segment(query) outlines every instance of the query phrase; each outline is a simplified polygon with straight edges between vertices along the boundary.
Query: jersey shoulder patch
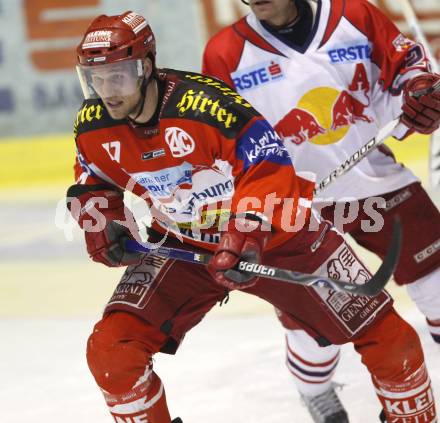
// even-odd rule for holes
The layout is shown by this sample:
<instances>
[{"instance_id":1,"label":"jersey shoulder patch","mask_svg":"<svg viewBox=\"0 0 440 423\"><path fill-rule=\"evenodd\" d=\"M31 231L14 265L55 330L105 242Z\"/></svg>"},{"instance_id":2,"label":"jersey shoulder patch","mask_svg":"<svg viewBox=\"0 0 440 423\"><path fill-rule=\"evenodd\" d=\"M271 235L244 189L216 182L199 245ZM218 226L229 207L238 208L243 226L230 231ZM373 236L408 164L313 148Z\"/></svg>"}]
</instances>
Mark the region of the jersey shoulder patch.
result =
<instances>
[{"instance_id":1,"label":"jersey shoulder patch","mask_svg":"<svg viewBox=\"0 0 440 423\"><path fill-rule=\"evenodd\" d=\"M215 78L196 73L175 71L172 71L178 78L178 85L168 101L166 106L161 115L162 118L187 119L201 122L217 128L225 137L230 138L236 137L251 119L261 115L245 99L225 83Z\"/></svg>"},{"instance_id":2,"label":"jersey shoulder patch","mask_svg":"<svg viewBox=\"0 0 440 423\"><path fill-rule=\"evenodd\" d=\"M78 112L74 124L74 136L76 137L83 133L107 127L120 125L120 122L111 118L101 100L99 99L94 99L92 100L85 100Z\"/></svg>"}]
</instances>

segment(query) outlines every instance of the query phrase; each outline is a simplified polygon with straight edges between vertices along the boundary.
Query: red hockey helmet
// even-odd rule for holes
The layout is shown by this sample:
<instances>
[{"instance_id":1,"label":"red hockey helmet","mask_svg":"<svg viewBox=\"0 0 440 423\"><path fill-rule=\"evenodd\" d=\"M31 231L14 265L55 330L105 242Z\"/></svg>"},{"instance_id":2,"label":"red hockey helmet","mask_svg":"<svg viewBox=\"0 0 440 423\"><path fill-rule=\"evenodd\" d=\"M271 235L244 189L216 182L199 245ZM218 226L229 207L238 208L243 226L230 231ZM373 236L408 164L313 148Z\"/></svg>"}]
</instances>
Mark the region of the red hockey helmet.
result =
<instances>
[{"instance_id":1,"label":"red hockey helmet","mask_svg":"<svg viewBox=\"0 0 440 423\"><path fill-rule=\"evenodd\" d=\"M156 48L154 35L147 21L143 16L131 11L118 15L111 16L103 15L99 16L91 23L77 49L78 63L77 69L83 91L86 98L99 97L97 86L92 77L97 71L111 73L113 68L118 69L118 73L136 79L135 87L143 79L145 71L144 66L144 59L149 57L155 70L155 62ZM120 85L124 88L120 95L131 94L127 91L134 85L126 80Z\"/></svg>"},{"instance_id":2,"label":"red hockey helmet","mask_svg":"<svg viewBox=\"0 0 440 423\"><path fill-rule=\"evenodd\" d=\"M90 25L77 49L78 60L81 65L94 65L132 59L142 59L149 57L154 61L156 53L155 38L150 26L144 17L132 11L128 11L120 15L110 16L102 15L96 18Z\"/></svg>"}]
</instances>

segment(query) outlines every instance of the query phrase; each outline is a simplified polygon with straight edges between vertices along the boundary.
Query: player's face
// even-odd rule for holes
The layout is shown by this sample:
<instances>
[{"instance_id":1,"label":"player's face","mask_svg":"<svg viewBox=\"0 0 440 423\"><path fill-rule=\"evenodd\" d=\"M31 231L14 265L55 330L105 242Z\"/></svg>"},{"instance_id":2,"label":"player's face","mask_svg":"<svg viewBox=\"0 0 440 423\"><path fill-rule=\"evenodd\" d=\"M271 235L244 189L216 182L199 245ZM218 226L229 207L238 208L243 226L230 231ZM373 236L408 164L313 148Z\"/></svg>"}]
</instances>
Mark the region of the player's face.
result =
<instances>
[{"instance_id":1,"label":"player's face","mask_svg":"<svg viewBox=\"0 0 440 423\"><path fill-rule=\"evenodd\" d=\"M296 7L294 1L290 0L249 0L250 8L259 20L263 20L272 25L277 26L281 26L290 22L296 15Z\"/></svg>"},{"instance_id":2,"label":"player's face","mask_svg":"<svg viewBox=\"0 0 440 423\"><path fill-rule=\"evenodd\" d=\"M134 111L138 104L141 98L141 94L140 90L134 94L130 96L118 96L103 98L103 102L108 112L113 119L123 119L129 116Z\"/></svg>"},{"instance_id":3,"label":"player's face","mask_svg":"<svg viewBox=\"0 0 440 423\"><path fill-rule=\"evenodd\" d=\"M122 119L126 117L131 113L138 103L141 96L141 88L142 79L138 77L134 70L123 66L115 65L108 68L100 68L99 66L91 70L91 83L94 89L103 102L110 115L115 119Z\"/></svg>"},{"instance_id":4,"label":"player's face","mask_svg":"<svg viewBox=\"0 0 440 423\"><path fill-rule=\"evenodd\" d=\"M79 79L86 99L97 98L101 98L110 115L115 119L122 119L128 116L137 107L142 96L141 91L141 87L145 78L150 76L152 69L152 64L150 59L137 59L113 63L93 66L78 65L77 68Z\"/></svg>"}]
</instances>

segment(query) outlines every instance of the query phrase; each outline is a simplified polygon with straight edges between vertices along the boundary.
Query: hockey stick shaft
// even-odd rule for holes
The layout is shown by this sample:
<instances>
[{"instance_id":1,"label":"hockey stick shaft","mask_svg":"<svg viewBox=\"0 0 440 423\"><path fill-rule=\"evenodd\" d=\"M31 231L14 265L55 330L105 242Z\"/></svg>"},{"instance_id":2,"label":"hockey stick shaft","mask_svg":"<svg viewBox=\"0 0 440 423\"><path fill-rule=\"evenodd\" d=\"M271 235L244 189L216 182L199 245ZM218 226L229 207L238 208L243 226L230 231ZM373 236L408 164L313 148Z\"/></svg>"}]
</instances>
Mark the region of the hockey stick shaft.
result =
<instances>
[{"instance_id":1,"label":"hockey stick shaft","mask_svg":"<svg viewBox=\"0 0 440 423\"><path fill-rule=\"evenodd\" d=\"M440 66L433 53L429 43L425 36L410 0L401 0L402 11L411 31L418 42L420 42L424 47L427 56L431 63L433 72L440 73ZM436 188L440 187L440 130L436 130L432 135L430 141L429 167L430 177L430 182L432 187Z\"/></svg>"},{"instance_id":2,"label":"hockey stick shaft","mask_svg":"<svg viewBox=\"0 0 440 423\"><path fill-rule=\"evenodd\" d=\"M380 130L378 134L350 156L326 177L316 184L314 192L315 196L323 190L335 180L345 174L356 165L372 151L385 142L398 127L403 127L403 124L399 123L400 118L397 118L389 123Z\"/></svg>"},{"instance_id":3,"label":"hockey stick shaft","mask_svg":"<svg viewBox=\"0 0 440 423\"><path fill-rule=\"evenodd\" d=\"M401 232L400 223L396 220L393 227L393 232L391 242L387 254L377 272L373 275L371 279L362 285L357 285L351 282L333 279L310 274L301 273L290 270L244 261L239 261L236 268L254 275L270 279L306 286L310 286L314 285L333 289L337 291L342 291L357 295L372 296L379 294L391 277L397 264L400 254ZM209 253L198 253L191 251L181 249L165 247L154 248L151 244L143 244L131 239L124 240L124 246L127 250L148 253L153 253L168 258L198 264L208 264L213 255Z\"/></svg>"}]
</instances>

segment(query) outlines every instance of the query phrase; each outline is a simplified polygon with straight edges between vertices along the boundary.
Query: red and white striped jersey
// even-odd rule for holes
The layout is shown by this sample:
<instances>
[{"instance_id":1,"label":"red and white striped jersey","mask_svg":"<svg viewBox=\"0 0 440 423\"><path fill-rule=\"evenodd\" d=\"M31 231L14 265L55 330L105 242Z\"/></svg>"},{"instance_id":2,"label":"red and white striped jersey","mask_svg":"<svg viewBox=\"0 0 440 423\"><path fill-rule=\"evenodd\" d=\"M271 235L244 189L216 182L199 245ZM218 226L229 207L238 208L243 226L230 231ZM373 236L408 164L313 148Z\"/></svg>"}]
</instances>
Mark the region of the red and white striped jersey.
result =
<instances>
[{"instance_id":1,"label":"red and white striped jersey","mask_svg":"<svg viewBox=\"0 0 440 423\"><path fill-rule=\"evenodd\" d=\"M289 46L270 33L252 13L219 32L207 43L203 60L203 72L217 77L230 84L260 112L266 117L282 138L292 157L297 171L313 171L320 181L375 136L378 130L400 115L402 100L401 91L405 81L429 67L423 47L405 38L389 19L367 0L320 0L308 2L314 11L314 21L310 35L303 46ZM323 192L322 197L350 197L359 199L390 192L417 180L411 172L395 161L390 149L380 146L345 175L339 178Z\"/></svg>"}]
</instances>

